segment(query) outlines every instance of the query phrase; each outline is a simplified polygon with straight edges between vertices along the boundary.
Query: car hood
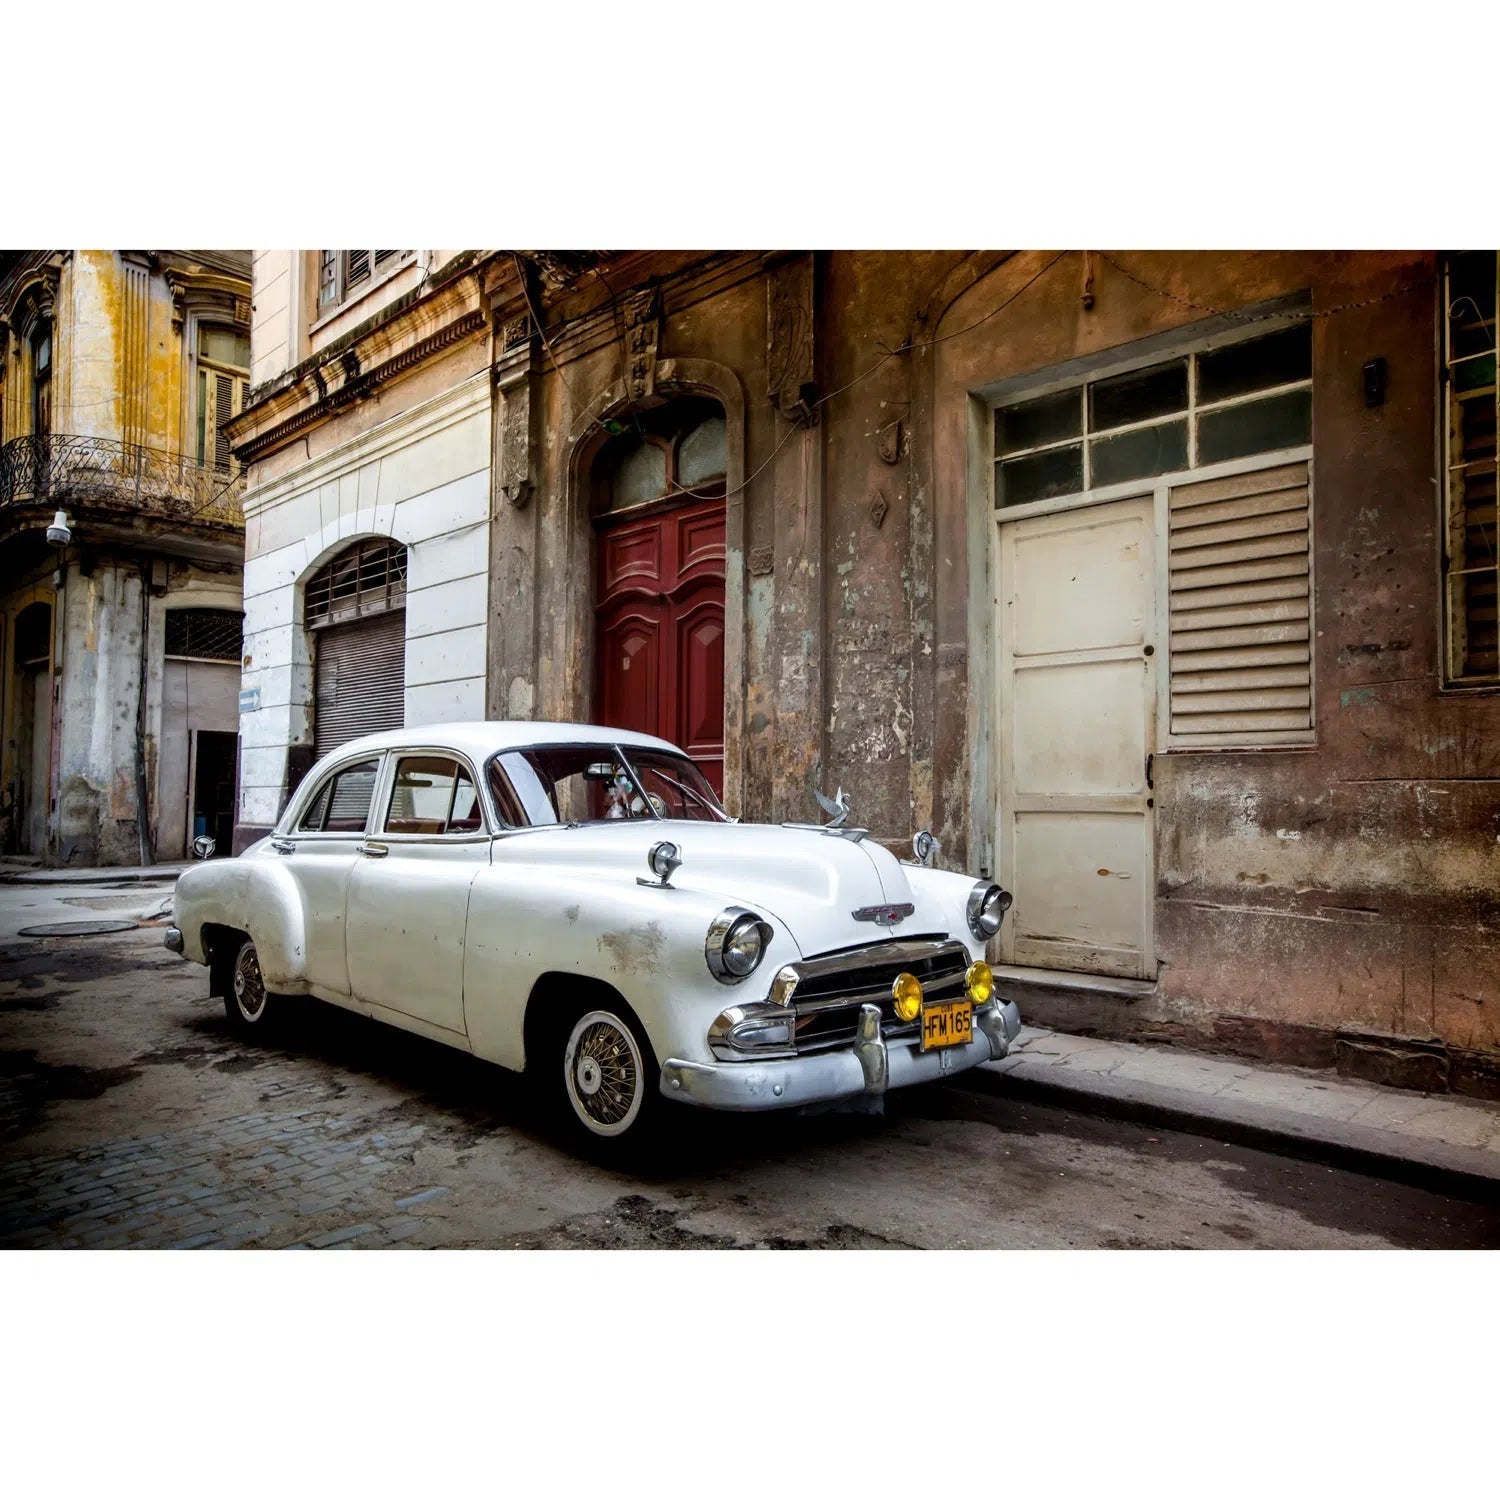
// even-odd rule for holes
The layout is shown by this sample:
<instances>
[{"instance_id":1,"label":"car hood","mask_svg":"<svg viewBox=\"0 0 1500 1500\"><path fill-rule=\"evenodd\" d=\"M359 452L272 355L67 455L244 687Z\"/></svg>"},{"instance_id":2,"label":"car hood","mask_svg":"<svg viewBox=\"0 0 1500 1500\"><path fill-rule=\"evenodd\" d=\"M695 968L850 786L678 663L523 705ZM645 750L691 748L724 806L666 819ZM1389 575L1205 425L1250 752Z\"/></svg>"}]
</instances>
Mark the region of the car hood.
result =
<instances>
[{"instance_id":1,"label":"car hood","mask_svg":"<svg viewBox=\"0 0 1500 1500\"><path fill-rule=\"evenodd\" d=\"M680 820L591 823L511 835L524 845L511 851L514 857L539 864L576 866L594 880L618 870L621 879L651 878L646 861L650 847L665 839L677 845L683 864L670 878L673 886L759 911L787 932L805 956L887 936L892 929L853 918L858 909L910 902L912 894L900 863L880 845L864 840L857 842L813 829L754 824L717 824ZM917 932L917 920L909 919L902 927Z\"/></svg>"}]
</instances>

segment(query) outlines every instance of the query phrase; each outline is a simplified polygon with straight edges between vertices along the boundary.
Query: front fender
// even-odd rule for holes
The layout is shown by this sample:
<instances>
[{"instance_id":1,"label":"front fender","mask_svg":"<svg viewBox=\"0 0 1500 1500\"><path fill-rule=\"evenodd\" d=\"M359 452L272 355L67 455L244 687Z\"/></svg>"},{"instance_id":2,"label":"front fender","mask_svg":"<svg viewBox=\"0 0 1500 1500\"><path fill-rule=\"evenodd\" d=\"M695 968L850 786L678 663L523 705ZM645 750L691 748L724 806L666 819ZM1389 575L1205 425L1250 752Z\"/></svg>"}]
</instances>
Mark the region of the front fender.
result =
<instances>
[{"instance_id":1,"label":"front fender","mask_svg":"<svg viewBox=\"0 0 1500 1500\"><path fill-rule=\"evenodd\" d=\"M903 923L903 931L944 931L963 942L973 960L985 957L987 944L975 938L968 925L966 903L977 880L973 876L920 866L903 864L901 868L910 890L915 911L914 917Z\"/></svg>"},{"instance_id":2,"label":"front fender","mask_svg":"<svg viewBox=\"0 0 1500 1500\"><path fill-rule=\"evenodd\" d=\"M517 1071L525 1066L524 1020L527 1003L539 978L554 972L602 981L617 989L642 1022L658 1061L670 1055L708 1060L707 1031L714 1018L729 1004L764 998L777 967L802 956L788 933L766 912L774 933L756 973L738 984L723 985L710 974L703 953L708 927L725 906L723 899L684 889L641 886L634 878L580 879L578 873L533 866L522 880L493 868L481 873L471 889L465 956L464 997L465 1022L474 1053Z\"/></svg>"},{"instance_id":3,"label":"front fender","mask_svg":"<svg viewBox=\"0 0 1500 1500\"><path fill-rule=\"evenodd\" d=\"M281 862L249 856L202 863L182 872L174 891L174 918L183 935L183 957L205 965L209 960L205 931L216 924L247 933L254 940L265 986L274 992L298 994L307 991L305 915L301 895L290 873Z\"/></svg>"}]
</instances>

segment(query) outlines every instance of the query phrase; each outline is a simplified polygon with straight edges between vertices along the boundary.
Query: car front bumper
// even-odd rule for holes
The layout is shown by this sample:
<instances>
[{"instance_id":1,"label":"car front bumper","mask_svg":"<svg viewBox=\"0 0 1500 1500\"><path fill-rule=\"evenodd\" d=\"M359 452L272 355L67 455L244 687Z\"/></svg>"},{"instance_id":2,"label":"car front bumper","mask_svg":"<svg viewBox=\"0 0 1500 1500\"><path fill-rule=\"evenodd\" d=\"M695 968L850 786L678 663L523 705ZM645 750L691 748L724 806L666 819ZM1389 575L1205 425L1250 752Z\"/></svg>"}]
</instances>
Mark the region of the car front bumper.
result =
<instances>
[{"instance_id":1,"label":"car front bumper","mask_svg":"<svg viewBox=\"0 0 1500 1500\"><path fill-rule=\"evenodd\" d=\"M1021 1028L1016 1003L1003 1002L975 1015L975 1035L969 1045L922 1052L914 1041L886 1042L879 1034L878 1020L848 1049L802 1057L763 1061L705 1063L669 1058L661 1068L660 1088L667 1097L718 1110L743 1111L782 1109L865 1096L882 1096L887 1090L948 1077L984 1062L1004 1057Z\"/></svg>"}]
</instances>

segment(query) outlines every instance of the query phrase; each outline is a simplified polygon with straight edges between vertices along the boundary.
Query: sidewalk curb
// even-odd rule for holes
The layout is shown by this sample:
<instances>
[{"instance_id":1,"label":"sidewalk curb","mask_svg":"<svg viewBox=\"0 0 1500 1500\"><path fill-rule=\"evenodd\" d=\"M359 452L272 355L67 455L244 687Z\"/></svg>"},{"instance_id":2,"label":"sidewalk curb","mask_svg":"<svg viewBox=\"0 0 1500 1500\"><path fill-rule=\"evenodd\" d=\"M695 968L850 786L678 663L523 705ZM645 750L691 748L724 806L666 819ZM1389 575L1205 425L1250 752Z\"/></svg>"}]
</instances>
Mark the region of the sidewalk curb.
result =
<instances>
[{"instance_id":1,"label":"sidewalk curb","mask_svg":"<svg viewBox=\"0 0 1500 1500\"><path fill-rule=\"evenodd\" d=\"M1415 1139L1392 1131L1333 1120L1241 1100L1230 1101L1189 1091L1090 1074L1058 1078L1064 1070L1048 1065L1030 1065L1015 1055L1003 1071L992 1064L973 1068L953 1079L949 1085L1010 1099L1071 1109L1082 1113L1187 1132L1232 1144L1252 1147L1476 1201L1500 1200L1500 1153Z\"/></svg>"},{"instance_id":2,"label":"sidewalk curb","mask_svg":"<svg viewBox=\"0 0 1500 1500\"><path fill-rule=\"evenodd\" d=\"M181 871L174 868L161 871L139 870L110 871L107 866L90 869L72 871L40 870L21 873L0 873L0 885L23 885L39 887L58 885L75 885L160 884L175 883Z\"/></svg>"}]
</instances>

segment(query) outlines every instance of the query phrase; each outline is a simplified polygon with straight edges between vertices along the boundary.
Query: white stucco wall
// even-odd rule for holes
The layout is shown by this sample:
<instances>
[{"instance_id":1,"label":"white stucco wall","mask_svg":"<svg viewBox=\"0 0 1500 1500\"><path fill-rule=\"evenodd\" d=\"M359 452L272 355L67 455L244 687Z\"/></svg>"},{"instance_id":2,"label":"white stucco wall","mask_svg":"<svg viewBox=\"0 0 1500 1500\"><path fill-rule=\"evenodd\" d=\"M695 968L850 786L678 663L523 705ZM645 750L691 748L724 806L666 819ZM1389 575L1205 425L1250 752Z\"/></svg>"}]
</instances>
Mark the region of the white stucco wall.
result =
<instances>
[{"instance_id":1,"label":"white stucco wall","mask_svg":"<svg viewBox=\"0 0 1500 1500\"><path fill-rule=\"evenodd\" d=\"M405 707L407 725L484 717L486 648L489 478L491 425L488 371L390 419L246 497L245 631L243 689L259 690L259 707L241 716L240 824L270 825L280 812L288 745L311 742L313 689L309 643L302 622L302 585L324 562L358 537L390 536L408 546Z\"/></svg>"}]
</instances>

